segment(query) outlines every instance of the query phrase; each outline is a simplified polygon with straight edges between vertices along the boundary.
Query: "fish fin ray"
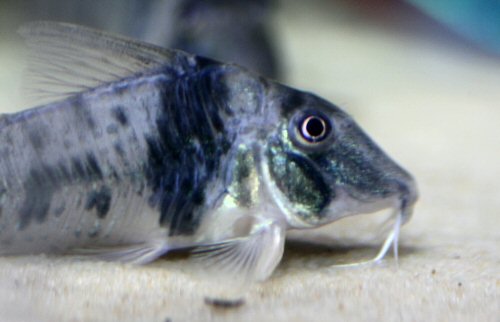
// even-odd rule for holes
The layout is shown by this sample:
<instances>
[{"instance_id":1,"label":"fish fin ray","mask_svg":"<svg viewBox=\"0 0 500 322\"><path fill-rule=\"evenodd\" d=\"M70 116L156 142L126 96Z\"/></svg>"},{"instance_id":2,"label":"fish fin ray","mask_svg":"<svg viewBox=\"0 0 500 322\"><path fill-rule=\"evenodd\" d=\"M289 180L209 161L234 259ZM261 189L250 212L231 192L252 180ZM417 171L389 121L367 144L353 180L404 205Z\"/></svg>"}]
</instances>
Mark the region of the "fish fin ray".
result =
<instances>
[{"instance_id":1,"label":"fish fin ray","mask_svg":"<svg viewBox=\"0 0 500 322\"><path fill-rule=\"evenodd\" d=\"M28 98L29 103L38 105L53 102L96 87L164 66L181 71L192 55L176 50L171 50L89 28L65 23L49 22L42 21L27 24L20 28L19 32L24 39L28 49L28 66L25 77L24 96Z\"/></svg>"},{"instance_id":2,"label":"fish fin ray","mask_svg":"<svg viewBox=\"0 0 500 322\"><path fill-rule=\"evenodd\" d=\"M203 262L205 267L208 267L211 272L215 272L223 278L233 278L245 283L264 280L269 277L282 258L285 238L285 229L280 225L274 222L270 221L269 222L255 224L251 232L248 236L240 237L223 241L216 243L198 246L192 252L195 258Z\"/></svg>"},{"instance_id":3,"label":"fish fin ray","mask_svg":"<svg viewBox=\"0 0 500 322\"><path fill-rule=\"evenodd\" d=\"M93 258L106 261L113 261L137 264L146 264L153 261L167 252L169 249L166 241L158 240L158 241L139 243L111 246L102 246L98 245L79 248L70 250L70 255L80 258Z\"/></svg>"}]
</instances>

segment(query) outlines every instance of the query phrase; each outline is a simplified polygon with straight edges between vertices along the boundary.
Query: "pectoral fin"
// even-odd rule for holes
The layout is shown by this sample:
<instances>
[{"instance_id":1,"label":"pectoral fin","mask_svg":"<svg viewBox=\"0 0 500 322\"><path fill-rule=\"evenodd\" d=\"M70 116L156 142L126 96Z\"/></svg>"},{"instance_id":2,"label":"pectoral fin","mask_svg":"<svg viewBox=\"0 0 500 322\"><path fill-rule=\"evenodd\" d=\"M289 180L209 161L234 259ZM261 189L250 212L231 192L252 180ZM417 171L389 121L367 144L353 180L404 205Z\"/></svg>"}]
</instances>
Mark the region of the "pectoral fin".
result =
<instances>
[{"instance_id":1,"label":"pectoral fin","mask_svg":"<svg viewBox=\"0 0 500 322\"><path fill-rule=\"evenodd\" d=\"M70 255L73 255L79 258L93 258L106 261L114 261L138 264L145 264L153 261L165 253L169 250L166 241L160 240L147 242L112 246L100 246L98 245L75 249L71 250Z\"/></svg>"},{"instance_id":2,"label":"pectoral fin","mask_svg":"<svg viewBox=\"0 0 500 322\"><path fill-rule=\"evenodd\" d=\"M285 230L281 225L273 221L257 220L254 224L249 235L220 242L201 246L196 248L193 252L197 258L202 260L214 271L226 277L230 277L247 282L264 280L270 276L282 258L284 248Z\"/></svg>"}]
</instances>

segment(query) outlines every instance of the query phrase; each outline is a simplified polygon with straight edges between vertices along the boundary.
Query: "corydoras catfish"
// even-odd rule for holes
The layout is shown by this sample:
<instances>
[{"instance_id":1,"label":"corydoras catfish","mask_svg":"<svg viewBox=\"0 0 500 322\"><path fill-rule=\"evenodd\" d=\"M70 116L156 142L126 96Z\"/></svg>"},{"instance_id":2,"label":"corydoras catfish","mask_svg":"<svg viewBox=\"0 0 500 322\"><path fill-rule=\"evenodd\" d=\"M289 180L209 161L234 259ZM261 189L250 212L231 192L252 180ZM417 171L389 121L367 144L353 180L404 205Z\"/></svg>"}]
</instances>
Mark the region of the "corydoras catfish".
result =
<instances>
[{"instance_id":1,"label":"corydoras catfish","mask_svg":"<svg viewBox=\"0 0 500 322\"><path fill-rule=\"evenodd\" d=\"M396 249L399 225L408 220L417 197L416 186L411 176L387 156L344 111L315 95L293 89L236 66L174 50L165 49L78 26L58 23L41 22L28 25L20 31L32 50L31 79L44 86L38 91L49 103L24 111L0 117L0 255L48 253L94 256L103 259L146 264L173 249L193 247L196 253L254 280L263 280L271 274L282 258L286 230L315 228L348 216L390 208L397 210L397 225L386 241L386 250L392 243Z\"/></svg>"}]
</instances>

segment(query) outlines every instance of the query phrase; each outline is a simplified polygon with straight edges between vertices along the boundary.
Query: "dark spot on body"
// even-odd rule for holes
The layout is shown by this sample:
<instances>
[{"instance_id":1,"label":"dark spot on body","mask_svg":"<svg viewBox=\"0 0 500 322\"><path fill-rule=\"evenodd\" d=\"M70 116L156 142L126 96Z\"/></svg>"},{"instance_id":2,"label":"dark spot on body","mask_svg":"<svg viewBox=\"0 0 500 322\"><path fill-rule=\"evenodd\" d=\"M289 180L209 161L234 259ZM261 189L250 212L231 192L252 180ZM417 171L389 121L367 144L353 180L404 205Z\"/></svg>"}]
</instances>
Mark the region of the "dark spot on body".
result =
<instances>
[{"instance_id":1,"label":"dark spot on body","mask_svg":"<svg viewBox=\"0 0 500 322\"><path fill-rule=\"evenodd\" d=\"M101 229L95 228L93 229L92 230L88 232L88 237L91 238L97 238L99 236L100 230Z\"/></svg>"},{"instance_id":2,"label":"dark spot on body","mask_svg":"<svg viewBox=\"0 0 500 322\"><path fill-rule=\"evenodd\" d=\"M73 157L71 160L71 175L73 179L86 181L87 182L103 179L103 174L98 162L95 156L92 152L87 152L84 158Z\"/></svg>"},{"instance_id":3,"label":"dark spot on body","mask_svg":"<svg viewBox=\"0 0 500 322\"><path fill-rule=\"evenodd\" d=\"M103 175L100 167L94 154L90 152L86 154L87 164L87 168L90 176L98 179L102 179Z\"/></svg>"},{"instance_id":4,"label":"dark spot on body","mask_svg":"<svg viewBox=\"0 0 500 322\"><path fill-rule=\"evenodd\" d=\"M202 215L199 206L204 203L206 187L208 183L216 173L221 158L229 149L231 145L225 133L223 135L224 125L221 114L228 116L226 90L215 88L211 82L214 71L205 69L203 72L180 79L173 85L165 86L162 95L162 107L156 121L156 133L145 137L146 146L148 150L148 161L143 170L152 193L148 200L151 207L160 210L160 225L168 227L170 235L189 235L194 233L200 224Z\"/></svg>"},{"instance_id":5,"label":"dark spot on body","mask_svg":"<svg viewBox=\"0 0 500 322\"><path fill-rule=\"evenodd\" d=\"M204 198L204 193L202 191L198 190L197 190L193 192L192 198L192 202L197 206L202 205L205 199Z\"/></svg>"},{"instance_id":6,"label":"dark spot on body","mask_svg":"<svg viewBox=\"0 0 500 322\"><path fill-rule=\"evenodd\" d=\"M70 171L68 169L65 165L63 161L59 161L58 165L55 167L58 169L60 177L61 178L63 182L70 182L72 178L71 175Z\"/></svg>"},{"instance_id":7,"label":"dark spot on body","mask_svg":"<svg viewBox=\"0 0 500 322\"><path fill-rule=\"evenodd\" d=\"M113 180L111 181L117 182L121 180L121 179L120 175L117 172L115 168L114 167L109 170L109 178Z\"/></svg>"},{"instance_id":8,"label":"dark spot on body","mask_svg":"<svg viewBox=\"0 0 500 322\"><path fill-rule=\"evenodd\" d=\"M204 301L206 305L208 305L218 309L235 309L240 307L245 304L245 300L243 298L235 299L225 299L213 298L205 297Z\"/></svg>"},{"instance_id":9,"label":"dark spot on body","mask_svg":"<svg viewBox=\"0 0 500 322\"><path fill-rule=\"evenodd\" d=\"M75 158L72 162L72 171L65 165L64 161L59 161L55 166L51 166L42 164L29 170L23 185L25 193L23 202L19 212L19 216L18 229L23 230L35 219L38 223L43 223L46 219L51 206L53 195L64 186L74 181L76 175L79 179L84 176L86 172L95 173L99 176L102 176L95 160L92 155L87 155L87 171L82 162ZM53 210L56 216L61 215L65 208L64 203Z\"/></svg>"},{"instance_id":10,"label":"dark spot on body","mask_svg":"<svg viewBox=\"0 0 500 322\"><path fill-rule=\"evenodd\" d=\"M135 143L135 144L139 143L139 140L136 132L134 131L132 131L128 137L129 144L130 143Z\"/></svg>"},{"instance_id":11,"label":"dark spot on body","mask_svg":"<svg viewBox=\"0 0 500 322\"><path fill-rule=\"evenodd\" d=\"M42 149L44 145L43 139L45 136L40 129L40 131L31 130L28 134L29 139L34 149L37 150L37 151Z\"/></svg>"},{"instance_id":12,"label":"dark spot on body","mask_svg":"<svg viewBox=\"0 0 500 322\"><path fill-rule=\"evenodd\" d=\"M85 172L83 163L80 159L80 158L75 157L73 158L72 159L72 172L79 178L84 178L85 176Z\"/></svg>"},{"instance_id":13,"label":"dark spot on body","mask_svg":"<svg viewBox=\"0 0 500 322\"><path fill-rule=\"evenodd\" d=\"M100 127L96 127L94 130L94 139L101 139L103 136L103 132L104 132L102 128Z\"/></svg>"},{"instance_id":14,"label":"dark spot on body","mask_svg":"<svg viewBox=\"0 0 500 322\"><path fill-rule=\"evenodd\" d=\"M126 115L123 107L121 106L117 106L113 108L112 108L111 112L113 117L123 126L125 126L129 123L127 115Z\"/></svg>"},{"instance_id":15,"label":"dark spot on body","mask_svg":"<svg viewBox=\"0 0 500 322\"><path fill-rule=\"evenodd\" d=\"M31 169L24 184L25 196L19 215L18 229L23 230L30 224L33 219L39 223L43 223L47 217L48 212L50 208L51 203L54 192L58 189L60 182L58 182L57 177L52 168L47 167L43 167L38 169Z\"/></svg>"},{"instance_id":16,"label":"dark spot on body","mask_svg":"<svg viewBox=\"0 0 500 322\"><path fill-rule=\"evenodd\" d=\"M133 190L137 195L142 196L144 191L145 185L141 178L139 177L132 177Z\"/></svg>"},{"instance_id":17,"label":"dark spot on body","mask_svg":"<svg viewBox=\"0 0 500 322\"><path fill-rule=\"evenodd\" d=\"M65 203L64 203L58 207L54 210L54 215L55 217L59 217L64 213L65 207Z\"/></svg>"},{"instance_id":18,"label":"dark spot on body","mask_svg":"<svg viewBox=\"0 0 500 322\"><path fill-rule=\"evenodd\" d=\"M110 209L112 196L111 188L104 186L99 190L93 190L88 194L84 209L88 211L95 209L97 217L101 218L105 218Z\"/></svg>"},{"instance_id":19,"label":"dark spot on body","mask_svg":"<svg viewBox=\"0 0 500 322\"><path fill-rule=\"evenodd\" d=\"M115 142L113 145L115 152L119 155L121 159L124 159L125 157L125 152L121 143L119 142Z\"/></svg>"},{"instance_id":20,"label":"dark spot on body","mask_svg":"<svg viewBox=\"0 0 500 322\"><path fill-rule=\"evenodd\" d=\"M20 212L19 230L26 228L33 218L40 223L44 222L50 207L50 202L52 198L52 191L42 192L39 191L35 196L30 190L29 194L32 198L25 200Z\"/></svg>"},{"instance_id":21,"label":"dark spot on body","mask_svg":"<svg viewBox=\"0 0 500 322\"><path fill-rule=\"evenodd\" d=\"M111 124L106 127L106 132L109 134L117 134L118 132L118 126L115 124Z\"/></svg>"}]
</instances>

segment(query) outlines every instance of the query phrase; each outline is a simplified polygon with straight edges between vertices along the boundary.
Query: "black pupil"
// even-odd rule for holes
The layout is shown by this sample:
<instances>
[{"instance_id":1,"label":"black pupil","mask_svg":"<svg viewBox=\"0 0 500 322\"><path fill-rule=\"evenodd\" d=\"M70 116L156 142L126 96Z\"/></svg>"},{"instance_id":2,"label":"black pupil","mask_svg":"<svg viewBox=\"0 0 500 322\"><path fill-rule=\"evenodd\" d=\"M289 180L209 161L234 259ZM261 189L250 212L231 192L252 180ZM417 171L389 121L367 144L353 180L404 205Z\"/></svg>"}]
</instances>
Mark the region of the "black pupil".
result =
<instances>
[{"instance_id":1,"label":"black pupil","mask_svg":"<svg viewBox=\"0 0 500 322\"><path fill-rule=\"evenodd\" d=\"M301 123L300 131L303 138L308 141L314 143L322 141L327 135L329 130L327 121L323 118L319 116L315 115L310 115L305 118Z\"/></svg>"},{"instance_id":2,"label":"black pupil","mask_svg":"<svg viewBox=\"0 0 500 322\"><path fill-rule=\"evenodd\" d=\"M306 130L308 135L313 138L317 138L323 135L325 131L325 126L324 121L323 121L317 117L311 117L306 120L306 124L305 129Z\"/></svg>"}]
</instances>

